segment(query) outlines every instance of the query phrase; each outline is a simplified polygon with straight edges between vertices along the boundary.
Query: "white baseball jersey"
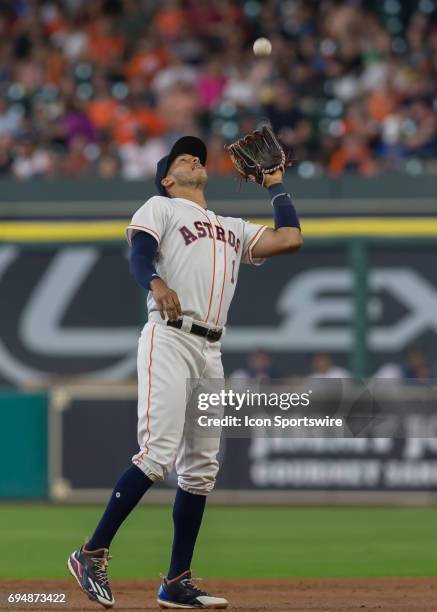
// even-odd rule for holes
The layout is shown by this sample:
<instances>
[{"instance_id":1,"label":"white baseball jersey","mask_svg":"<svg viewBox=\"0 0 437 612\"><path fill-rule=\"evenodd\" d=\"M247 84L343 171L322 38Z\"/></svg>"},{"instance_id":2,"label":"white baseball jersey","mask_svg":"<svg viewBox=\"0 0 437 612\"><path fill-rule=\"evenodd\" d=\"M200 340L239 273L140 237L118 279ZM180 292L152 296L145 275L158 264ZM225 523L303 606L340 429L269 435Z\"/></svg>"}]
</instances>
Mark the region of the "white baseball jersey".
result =
<instances>
[{"instance_id":1,"label":"white baseball jersey","mask_svg":"<svg viewBox=\"0 0 437 612\"><path fill-rule=\"evenodd\" d=\"M132 221L126 230L129 243L136 232L141 231L151 234L158 241L158 252L156 262L156 271L166 284L178 294L183 313L197 320L221 327L225 325L229 308L235 289L241 262L260 265L264 260L255 260L252 256L253 249L267 226L255 224L236 218L220 216L187 199L153 196L134 215ZM148 293L148 309L149 315L158 309L151 292Z\"/></svg>"}]
</instances>

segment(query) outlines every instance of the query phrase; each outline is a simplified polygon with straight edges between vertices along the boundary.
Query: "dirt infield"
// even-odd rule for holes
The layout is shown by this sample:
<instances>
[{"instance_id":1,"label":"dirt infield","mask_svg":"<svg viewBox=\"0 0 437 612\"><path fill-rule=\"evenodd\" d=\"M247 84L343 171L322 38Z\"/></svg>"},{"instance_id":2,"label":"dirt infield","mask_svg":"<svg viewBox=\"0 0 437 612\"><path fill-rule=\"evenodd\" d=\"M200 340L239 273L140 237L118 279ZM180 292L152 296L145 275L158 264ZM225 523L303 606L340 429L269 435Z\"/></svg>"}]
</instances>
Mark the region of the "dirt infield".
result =
<instances>
[{"instance_id":1,"label":"dirt infield","mask_svg":"<svg viewBox=\"0 0 437 612\"><path fill-rule=\"evenodd\" d=\"M211 592L224 596L229 599L231 605L228 609L233 612L266 611L283 611L302 612L310 610L324 612L354 611L377 612L388 610L395 612L413 612L437 611L437 578L428 578L328 579L252 580L205 580L205 587ZM1 604L0 610L58 610L95 611L103 609L86 598L74 584L72 580L53 580L49 581L0 581ZM123 611L158 610L155 595L158 581L114 581L112 583L116 604L114 610ZM6 604L7 593L66 593L67 604L40 605L28 604L26 606Z\"/></svg>"}]
</instances>

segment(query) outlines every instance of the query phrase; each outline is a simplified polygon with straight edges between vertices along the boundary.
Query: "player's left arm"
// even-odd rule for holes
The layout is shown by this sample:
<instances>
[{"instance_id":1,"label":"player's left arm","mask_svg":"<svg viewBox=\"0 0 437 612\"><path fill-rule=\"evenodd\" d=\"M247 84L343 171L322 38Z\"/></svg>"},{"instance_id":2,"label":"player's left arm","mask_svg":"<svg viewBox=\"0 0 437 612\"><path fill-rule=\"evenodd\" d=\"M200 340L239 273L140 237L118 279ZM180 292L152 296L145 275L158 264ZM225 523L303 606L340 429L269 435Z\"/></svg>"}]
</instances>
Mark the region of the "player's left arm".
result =
<instances>
[{"instance_id":1,"label":"player's left arm","mask_svg":"<svg viewBox=\"0 0 437 612\"><path fill-rule=\"evenodd\" d=\"M283 171L278 169L275 173L265 175L264 186L268 189L274 211L275 223L275 229L267 228L253 247L252 254L252 258L261 259L283 254L291 253L297 251L303 244L303 238L298 217L292 201L283 183Z\"/></svg>"}]
</instances>

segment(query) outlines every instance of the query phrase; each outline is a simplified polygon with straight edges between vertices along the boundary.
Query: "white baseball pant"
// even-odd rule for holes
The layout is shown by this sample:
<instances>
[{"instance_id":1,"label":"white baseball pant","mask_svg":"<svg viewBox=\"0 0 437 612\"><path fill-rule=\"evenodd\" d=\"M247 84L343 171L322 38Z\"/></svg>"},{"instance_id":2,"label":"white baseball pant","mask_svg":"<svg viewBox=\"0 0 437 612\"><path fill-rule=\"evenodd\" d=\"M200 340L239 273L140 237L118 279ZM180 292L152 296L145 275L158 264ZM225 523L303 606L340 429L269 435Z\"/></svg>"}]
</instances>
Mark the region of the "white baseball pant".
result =
<instances>
[{"instance_id":1,"label":"white baseball pant","mask_svg":"<svg viewBox=\"0 0 437 612\"><path fill-rule=\"evenodd\" d=\"M223 368L221 359L220 342L212 343L203 338L167 326L154 319L144 326L138 344L138 442L140 450L131 460L153 481L164 480L175 464L179 486L190 493L206 495L213 489L218 469L219 436L192 435L192 420L200 414L190 402L191 395L189 381L193 379L223 379Z\"/></svg>"}]
</instances>

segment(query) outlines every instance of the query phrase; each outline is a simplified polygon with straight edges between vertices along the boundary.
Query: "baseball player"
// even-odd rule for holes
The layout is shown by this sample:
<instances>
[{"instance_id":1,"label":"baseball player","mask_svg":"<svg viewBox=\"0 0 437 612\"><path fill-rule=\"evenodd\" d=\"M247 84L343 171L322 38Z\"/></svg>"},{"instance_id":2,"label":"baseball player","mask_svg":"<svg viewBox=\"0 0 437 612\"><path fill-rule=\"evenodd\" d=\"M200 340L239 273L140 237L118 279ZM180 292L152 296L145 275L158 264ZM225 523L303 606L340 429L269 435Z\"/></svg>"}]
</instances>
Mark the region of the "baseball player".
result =
<instances>
[{"instance_id":1,"label":"baseball player","mask_svg":"<svg viewBox=\"0 0 437 612\"><path fill-rule=\"evenodd\" d=\"M141 286L148 290L148 321L143 328L138 345L138 435L139 451L116 484L106 509L91 539L69 556L68 569L88 597L106 608L113 607L114 601L107 575L110 544L120 526L154 482L165 479L174 465L179 479L173 509L174 537L169 570L158 591L157 601L161 607L174 609L211 608L226 608L229 604L224 598L211 595L197 587L191 576L191 561L208 494L213 490L218 470L217 456L219 441L216 437L195 437L186 435L187 425L194 414L190 409L187 379L223 379L220 343L237 280L241 263L261 265L267 257L295 252L303 243L299 221L291 199L282 182L284 166L262 177L262 182L269 192L274 211L275 229L234 218L221 216L208 209L204 191L208 178L205 166L208 153L203 142L196 137L186 136L177 141L168 155L158 162L155 181L158 194L152 197L135 213L127 231L127 239L130 246L130 270Z\"/></svg>"}]
</instances>

